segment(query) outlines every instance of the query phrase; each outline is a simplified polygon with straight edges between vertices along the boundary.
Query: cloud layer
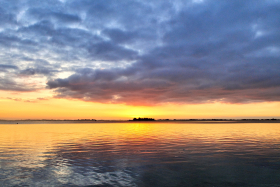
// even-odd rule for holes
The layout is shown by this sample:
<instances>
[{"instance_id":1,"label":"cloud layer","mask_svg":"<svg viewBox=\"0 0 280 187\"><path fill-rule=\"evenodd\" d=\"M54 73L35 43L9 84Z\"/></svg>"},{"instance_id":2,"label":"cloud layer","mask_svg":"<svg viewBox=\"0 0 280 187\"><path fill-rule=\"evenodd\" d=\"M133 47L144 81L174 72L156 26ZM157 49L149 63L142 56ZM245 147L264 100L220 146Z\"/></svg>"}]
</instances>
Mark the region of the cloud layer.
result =
<instances>
[{"instance_id":1,"label":"cloud layer","mask_svg":"<svg viewBox=\"0 0 280 187\"><path fill-rule=\"evenodd\" d=\"M257 0L251 1L231 0L225 1L205 0L197 1L191 0L153 1L71 0L58 1L54 0L43 2L28 0L23 1L11 0L1 2L0 31L0 47L2 52L0 56L0 89L7 90L27 91L42 89L53 89L55 93L54 97L67 98L74 98L88 101L110 103L122 103L136 105L152 105L162 103L199 103L218 102L241 103L271 101L280 101L280 2L276 0Z\"/></svg>"}]
</instances>

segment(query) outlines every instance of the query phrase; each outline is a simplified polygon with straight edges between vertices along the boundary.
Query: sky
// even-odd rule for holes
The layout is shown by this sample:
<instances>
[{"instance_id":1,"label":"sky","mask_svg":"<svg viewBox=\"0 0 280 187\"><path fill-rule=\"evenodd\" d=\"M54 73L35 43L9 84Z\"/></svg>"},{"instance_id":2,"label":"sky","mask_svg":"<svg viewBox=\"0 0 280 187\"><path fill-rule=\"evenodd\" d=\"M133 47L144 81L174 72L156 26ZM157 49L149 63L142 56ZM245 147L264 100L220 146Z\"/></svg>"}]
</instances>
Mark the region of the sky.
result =
<instances>
[{"instance_id":1,"label":"sky","mask_svg":"<svg viewBox=\"0 0 280 187\"><path fill-rule=\"evenodd\" d=\"M280 118L280 0L274 0L163 0L50 0L46 1L28 0L0 0L0 119L75 119L79 118L102 119L129 119L135 117L175 118L179 119L202 118Z\"/></svg>"}]
</instances>

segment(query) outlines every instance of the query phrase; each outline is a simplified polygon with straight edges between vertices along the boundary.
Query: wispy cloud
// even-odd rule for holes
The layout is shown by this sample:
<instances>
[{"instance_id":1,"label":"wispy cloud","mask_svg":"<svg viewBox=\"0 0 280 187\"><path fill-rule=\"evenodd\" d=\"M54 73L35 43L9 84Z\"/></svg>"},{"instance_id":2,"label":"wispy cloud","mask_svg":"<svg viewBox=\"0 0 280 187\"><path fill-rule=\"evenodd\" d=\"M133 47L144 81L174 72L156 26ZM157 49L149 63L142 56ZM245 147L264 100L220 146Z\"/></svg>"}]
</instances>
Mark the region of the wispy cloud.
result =
<instances>
[{"instance_id":1,"label":"wispy cloud","mask_svg":"<svg viewBox=\"0 0 280 187\"><path fill-rule=\"evenodd\" d=\"M280 101L280 87L280 5L279 1L238 1L234 0L224 1L185 1L181 0L167 1L115 1L105 0L99 1L79 0L58 1L54 0L42 2L29 0L22 2L6 1L2 7L0 22L0 46L1 50L0 61L0 89L24 91L38 89L54 89L55 93L54 97L67 98L73 98L89 101L111 103L122 103L136 105L150 105L167 102L176 103L193 103L218 102L240 103L270 101ZM28 76L29 80L41 79L47 85L27 85L17 80L23 76ZM69 77L60 77L64 72L71 73Z\"/></svg>"}]
</instances>

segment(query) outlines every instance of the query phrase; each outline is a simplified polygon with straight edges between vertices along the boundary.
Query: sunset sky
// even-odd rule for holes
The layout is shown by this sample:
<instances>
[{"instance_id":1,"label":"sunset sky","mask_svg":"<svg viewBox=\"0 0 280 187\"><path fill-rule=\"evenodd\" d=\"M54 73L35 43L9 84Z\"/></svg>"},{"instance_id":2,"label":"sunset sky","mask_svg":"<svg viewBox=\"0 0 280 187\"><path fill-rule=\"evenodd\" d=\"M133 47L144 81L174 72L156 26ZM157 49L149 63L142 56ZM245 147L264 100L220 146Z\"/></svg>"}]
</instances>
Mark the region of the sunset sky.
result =
<instances>
[{"instance_id":1,"label":"sunset sky","mask_svg":"<svg viewBox=\"0 0 280 187\"><path fill-rule=\"evenodd\" d=\"M140 0L50 0L46 1L30 0L0 0L0 119L130 119L134 117L175 118L179 119L200 118L280 118L280 0L274 0Z\"/></svg>"}]
</instances>

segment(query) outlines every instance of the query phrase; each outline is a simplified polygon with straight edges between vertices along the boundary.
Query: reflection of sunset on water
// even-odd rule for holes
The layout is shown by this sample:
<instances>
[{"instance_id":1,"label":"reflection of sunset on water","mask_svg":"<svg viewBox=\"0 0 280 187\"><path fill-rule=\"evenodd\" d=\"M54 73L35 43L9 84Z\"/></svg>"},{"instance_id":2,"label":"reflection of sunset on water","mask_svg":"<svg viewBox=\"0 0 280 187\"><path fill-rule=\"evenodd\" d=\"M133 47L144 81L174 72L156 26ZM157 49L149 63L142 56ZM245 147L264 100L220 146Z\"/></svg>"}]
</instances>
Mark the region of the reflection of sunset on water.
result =
<instances>
[{"instance_id":1,"label":"reflection of sunset on water","mask_svg":"<svg viewBox=\"0 0 280 187\"><path fill-rule=\"evenodd\" d=\"M204 137L218 140L220 138L228 136L236 138L251 137L257 136L255 137L266 139L280 139L280 127L278 123L232 123L228 122L212 123L201 123L197 122L193 123L179 122L175 123L173 122L157 122L153 123L145 122L141 123L129 122L125 123L105 123L57 124L29 124L7 125L0 125L1 129L0 134L1 139L8 140L10 145L17 144L17 146L24 145L31 145L35 146L42 143L51 141L52 145L66 140L77 141L89 138L93 140L99 139L103 137L115 139L130 138L137 138L153 137L157 139L168 137L178 136L178 134L183 137L187 138Z\"/></svg>"},{"instance_id":2,"label":"reflection of sunset on water","mask_svg":"<svg viewBox=\"0 0 280 187\"><path fill-rule=\"evenodd\" d=\"M182 176L181 181L188 180L194 172L203 179L212 176L214 181L220 174L226 180L225 174L231 178L238 178L243 181L243 176L253 183L254 179L251 170L257 171L256 175L271 176L265 180L270 184L274 183L280 173L275 171L279 158L280 127L279 123L250 123L210 122L206 123L194 122L190 123L182 122L125 122L121 123L108 123L36 124L0 125L0 163L5 175L14 172L13 176L19 178L27 178L29 182L17 183L16 181L4 180L9 184L17 185L34 183L38 177L49 179L47 184L55 186L73 184L82 186L94 184L98 185L105 184L115 185L118 180L126 186L139 186L142 182L147 186L151 186L144 178L150 176L159 177L158 185L162 186L161 181L173 179L164 177L169 174ZM267 171L265 175L262 170L264 164ZM162 172L167 172L163 175L156 176ZM15 173L13 168L20 168ZM238 173L232 172L236 170Z\"/></svg>"},{"instance_id":3,"label":"reflection of sunset on water","mask_svg":"<svg viewBox=\"0 0 280 187\"><path fill-rule=\"evenodd\" d=\"M135 145L150 146L149 143L153 143L153 147L156 149L158 143L166 141L186 143L192 140L197 140L198 142L218 143L222 144L228 141L244 141L254 139L260 139L264 142L272 143L280 140L280 127L278 123L269 123L265 124L261 123L248 123L244 125L244 123L185 123L181 122L175 123L150 123L146 122L142 123L136 123L105 123L61 124L31 124L9 125L1 125L0 138L1 136L1 144L2 149L9 149L14 147L20 151L25 151L40 156L49 150L53 149L57 146L66 145L65 142L71 143L88 142L106 142L112 146L117 142L117 144L126 144L127 147Z\"/></svg>"}]
</instances>

